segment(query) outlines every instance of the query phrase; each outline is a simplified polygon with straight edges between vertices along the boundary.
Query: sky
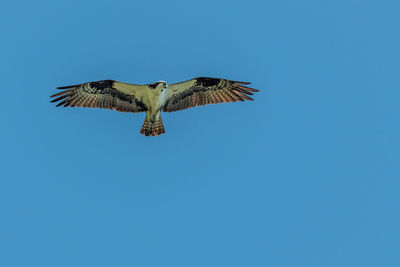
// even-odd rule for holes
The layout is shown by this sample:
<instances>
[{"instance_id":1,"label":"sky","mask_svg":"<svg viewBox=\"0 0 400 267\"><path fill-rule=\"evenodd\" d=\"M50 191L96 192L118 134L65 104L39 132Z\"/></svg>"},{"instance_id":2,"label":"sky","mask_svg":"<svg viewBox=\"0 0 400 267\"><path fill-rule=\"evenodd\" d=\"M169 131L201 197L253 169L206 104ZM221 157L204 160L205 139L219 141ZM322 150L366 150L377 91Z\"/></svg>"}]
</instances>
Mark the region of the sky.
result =
<instances>
[{"instance_id":1,"label":"sky","mask_svg":"<svg viewBox=\"0 0 400 267\"><path fill-rule=\"evenodd\" d=\"M0 68L1 84L0 115L0 266L15 267L73 267L88 266L193 267L208 266L341 267L400 266L400 183L399 100L400 68L399 1L360 0L200 1L90 1L86 0L52 1L48 0L26 1L1 0L0 5ZM205 106L172 113L162 113L166 134L155 138L139 135L145 114L121 113L107 110L75 108L56 108L49 98L58 86L108 79L140 84L162 80L173 83L200 76L218 77L252 82L252 87L260 90L253 101Z\"/></svg>"}]
</instances>

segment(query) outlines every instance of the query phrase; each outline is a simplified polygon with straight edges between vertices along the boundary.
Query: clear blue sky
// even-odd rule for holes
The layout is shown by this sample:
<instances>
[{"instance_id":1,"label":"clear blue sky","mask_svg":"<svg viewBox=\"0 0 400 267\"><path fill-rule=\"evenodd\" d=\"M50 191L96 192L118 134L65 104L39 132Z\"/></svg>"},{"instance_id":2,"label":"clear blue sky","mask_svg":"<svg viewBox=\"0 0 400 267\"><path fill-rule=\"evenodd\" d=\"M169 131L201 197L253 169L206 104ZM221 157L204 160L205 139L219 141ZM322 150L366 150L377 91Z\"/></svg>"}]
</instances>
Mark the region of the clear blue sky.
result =
<instances>
[{"instance_id":1,"label":"clear blue sky","mask_svg":"<svg viewBox=\"0 0 400 267\"><path fill-rule=\"evenodd\" d=\"M400 266L400 196L399 137L400 5L398 1L339 0L331 1L227 1L14 1L2 0L0 4L1 50L0 73L1 77L0 186L0 266L9 267L107 266L174 267L222 266L335 267ZM209 76L248 81L259 91L254 102L213 105L163 115L166 134L154 139L138 134L145 115L81 108L57 108L48 101L56 86L106 79L135 83L149 83L162 79L172 83L197 76Z\"/></svg>"}]
</instances>

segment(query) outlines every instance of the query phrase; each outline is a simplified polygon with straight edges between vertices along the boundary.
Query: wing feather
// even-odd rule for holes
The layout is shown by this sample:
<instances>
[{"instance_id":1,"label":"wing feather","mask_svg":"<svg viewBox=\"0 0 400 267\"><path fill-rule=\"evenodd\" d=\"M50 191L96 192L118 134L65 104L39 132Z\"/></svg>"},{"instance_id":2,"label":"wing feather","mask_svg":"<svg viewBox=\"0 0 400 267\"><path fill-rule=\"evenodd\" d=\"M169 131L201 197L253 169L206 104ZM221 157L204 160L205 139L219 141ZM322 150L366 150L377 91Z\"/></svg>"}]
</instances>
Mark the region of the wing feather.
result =
<instances>
[{"instance_id":1,"label":"wing feather","mask_svg":"<svg viewBox=\"0 0 400 267\"><path fill-rule=\"evenodd\" d=\"M91 82L76 85L57 87L64 91L52 95L52 99L51 102L60 102L55 106L74 107L104 108L124 112L142 112L148 110L143 100L146 98L146 85L136 85L123 83L111 80L105 80L101 81Z\"/></svg>"},{"instance_id":2,"label":"wing feather","mask_svg":"<svg viewBox=\"0 0 400 267\"><path fill-rule=\"evenodd\" d=\"M168 85L167 95L162 110L167 112L171 112L208 104L212 104L225 102L225 103L248 100L252 101L253 99L247 95L253 95L252 92L256 92L260 91L243 85L251 84L248 82L242 82L229 80L225 79L204 77L200 77L179 83Z\"/></svg>"}]
</instances>

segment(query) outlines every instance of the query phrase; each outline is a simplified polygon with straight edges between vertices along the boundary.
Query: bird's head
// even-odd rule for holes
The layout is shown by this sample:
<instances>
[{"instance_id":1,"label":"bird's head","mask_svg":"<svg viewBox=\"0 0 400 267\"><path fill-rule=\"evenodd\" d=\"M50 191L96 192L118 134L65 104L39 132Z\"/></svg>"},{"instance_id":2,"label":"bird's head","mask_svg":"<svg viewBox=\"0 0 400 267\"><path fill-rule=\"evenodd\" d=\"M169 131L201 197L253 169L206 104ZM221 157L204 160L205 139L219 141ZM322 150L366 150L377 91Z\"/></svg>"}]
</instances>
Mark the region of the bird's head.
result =
<instances>
[{"instance_id":1,"label":"bird's head","mask_svg":"<svg viewBox=\"0 0 400 267\"><path fill-rule=\"evenodd\" d=\"M167 87L167 83L164 81L161 80L157 82L152 84L149 84L149 87L152 89L166 89Z\"/></svg>"}]
</instances>

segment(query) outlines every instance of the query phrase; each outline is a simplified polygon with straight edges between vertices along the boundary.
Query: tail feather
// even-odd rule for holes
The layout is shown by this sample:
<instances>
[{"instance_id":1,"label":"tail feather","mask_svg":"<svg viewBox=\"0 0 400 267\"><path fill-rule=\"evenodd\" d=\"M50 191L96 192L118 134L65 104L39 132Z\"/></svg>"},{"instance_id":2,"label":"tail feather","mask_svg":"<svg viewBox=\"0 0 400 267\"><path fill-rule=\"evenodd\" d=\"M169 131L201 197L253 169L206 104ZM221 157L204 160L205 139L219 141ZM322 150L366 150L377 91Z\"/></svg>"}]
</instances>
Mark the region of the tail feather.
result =
<instances>
[{"instance_id":1,"label":"tail feather","mask_svg":"<svg viewBox=\"0 0 400 267\"><path fill-rule=\"evenodd\" d=\"M159 120L153 122L151 121L146 118L140 131L140 133L146 136L157 136L165 133L165 131L161 117L160 116Z\"/></svg>"}]
</instances>

